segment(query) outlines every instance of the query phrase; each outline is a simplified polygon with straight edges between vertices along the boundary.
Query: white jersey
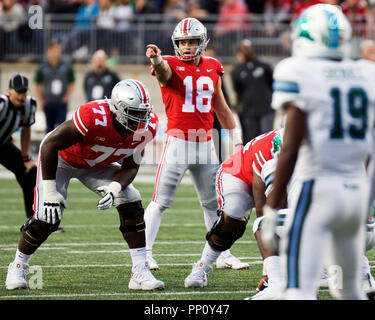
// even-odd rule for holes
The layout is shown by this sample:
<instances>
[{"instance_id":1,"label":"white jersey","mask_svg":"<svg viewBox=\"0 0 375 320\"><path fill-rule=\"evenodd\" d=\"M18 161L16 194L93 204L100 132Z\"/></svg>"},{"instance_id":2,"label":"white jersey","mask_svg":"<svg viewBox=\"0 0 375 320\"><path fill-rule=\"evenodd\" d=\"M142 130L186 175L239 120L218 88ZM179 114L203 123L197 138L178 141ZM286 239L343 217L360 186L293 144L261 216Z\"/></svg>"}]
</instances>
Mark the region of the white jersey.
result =
<instances>
[{"instance_id":1,"label":"white jersey","mask_svg":"<svg viewBox=\"0 0 375 320\"><path fill-rule=\"evenodd\" d=\"M282 60L276 67L274 73L274 92L271 106L275 109L279 109L287 102L293 102L299 108L308 115L307 120L307 135L300 148L295 171L296 178L300 178L304 180L311 179L319 176L338 175L345 177L358 177L365 174L364 165L364 160L371 149L372 143L371 132L373 125L375 102L375 64L367 60L349 60L337 61L325 59L292 57Z\"/></svg>"}]
</instances>

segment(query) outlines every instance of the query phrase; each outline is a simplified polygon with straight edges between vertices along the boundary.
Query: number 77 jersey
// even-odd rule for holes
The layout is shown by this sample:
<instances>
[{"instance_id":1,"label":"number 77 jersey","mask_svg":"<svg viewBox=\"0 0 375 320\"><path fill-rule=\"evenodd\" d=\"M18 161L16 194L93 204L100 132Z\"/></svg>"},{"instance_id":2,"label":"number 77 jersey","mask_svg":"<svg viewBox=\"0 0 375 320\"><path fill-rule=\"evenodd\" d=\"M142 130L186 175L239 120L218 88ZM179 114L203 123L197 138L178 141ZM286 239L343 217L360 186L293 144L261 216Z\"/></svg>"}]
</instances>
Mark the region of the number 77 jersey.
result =
<instances>
[{"instance_id":1,"label":"number 77 jersey","mask_svg":"<svg viewBox=\"0 0 375 320\"><path fill-rule=\"evenodd\" d=\"M305 180L325 175L337 175L349 177L356 177L364 175L364 161L371 149L372 141L371 134L374 122L375 94L375 63L365 60L344 60L338 61L326 59L291 57L279 62L274 71L274 92L272 100L272 107L279 110L287 102L292 102L307 115L307 134L300 148L295 173L296 177Z\"/></svg>"},{"instance_id":2,"label":"number 77 jersey","mask_svg":"<svg viewBox=\"0 0 375 320\"><path fill-rule=\"evenodd\" d=\"M127 157L131 156L135 151L144 149L146 144L154 138L157 131L158 119L155 113L151 112L151 120L147 129L143 131L130 132L126 135L121 135L114 126L113 121L113 116L109 108L109 104L107 100L97 100L85 104L79 107L75 112L73 116L72 121L77 130L83 135L83 140L75 144L64 150L59 151L60 156L71 165L77 168L85 169L102 167L114 162L118 162Z\"/></svg>"},{"instance_id":3,"label":"number 77 jersey","mask_svg":"<svg viewBox=\"0 0 375 320\"><path fill-rule=\"evenodd\" d=\"M210 57L201 57L198 67L193 63L188 63L181 61L177 56L163 56L164 61L169 64L172 70L172 77L166 86L161 86L161 92L168 120L167 129L167 134L174 135L174 132L183 133L186 140L188 133L193 133L199 130L208 133L206 138L210 139L214 119L213 116L213 102L216 91L216 86L219 79L224 72L222 65L218 60Z\"/></svg>"}]
</instances>

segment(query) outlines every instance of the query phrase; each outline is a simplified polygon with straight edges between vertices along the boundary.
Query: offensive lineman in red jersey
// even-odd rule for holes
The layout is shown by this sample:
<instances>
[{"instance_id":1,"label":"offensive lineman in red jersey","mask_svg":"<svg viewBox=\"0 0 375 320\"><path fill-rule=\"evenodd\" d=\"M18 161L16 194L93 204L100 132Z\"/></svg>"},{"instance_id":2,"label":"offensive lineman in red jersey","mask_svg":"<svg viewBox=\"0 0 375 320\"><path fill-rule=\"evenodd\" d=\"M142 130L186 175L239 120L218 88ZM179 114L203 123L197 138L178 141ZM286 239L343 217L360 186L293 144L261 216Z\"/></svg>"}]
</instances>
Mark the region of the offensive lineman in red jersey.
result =
<instances>
[{"instance_id":1,"label":"offensive lineman in red jersey","mask_svg":"<svg viewBox=\"0 0 375 320\"><path fill-rule=\"evenodd\" d=\"M172 40L175 50L176 56L161 56L161 51L154 43L147 46L146 55L151 61L152 71L159 83L168 121L164 141L164 146L156 177L155 189L153 197L145 212L147 256L151 269L158 269L158 265L152 256L152 248L161 222L162 214L173 202L177 187L186 171L190 170L204 214L206 227L209 231L217 218L217 200L214 186L216 173L219 165L212 141L213 113L214 111L224 129L230 130L230 135L236 148L243 147L240 132L237 128L231 111L226 102L221 87L223 68L221 64L217 59L202 56L208 43L206 28L196 18L186 18L179 22L175 28L172 36ZM241 262L227 251L223 255L221 266L217 263L217 267L230 267L234 269L248 268L249 264Z\"/></svg>"},{"instance_id":2,"label":"offensive lineman in red jersey","mask_svg":"<svg viewBox=\"0 0 375 320\"><path fill-rule=\"evenodd\" d=\"M264 164L273 158L280 149L282 142L283 129L277 129L259 136L250 141L240 150L235 153L223 162L217 174L216 181L216 189L218 198L220 217L211 229L206 236L206 243L199 261L193 265L192 272L185 278L185 287L200 288L207 285L207 279L212 270L212 265L223 251L228 250L233 244L238 239L242 236L245 231L249 216L248 212L255 206L257 217L264 215L262 209L266 201L265 190L266 192L266 186L261 177ZM274 255L275 253L264 249L258 235L256 238L263 258Z\"/></svg>"},{"instance_id":3,"label":"offensive lineman in red jersey","mask_svg":"<svg viewBox=\"0 0 375 320\"><path fill-rule=\"evenodd\" d=\"M120 217L120 230L129 247L133 265L129 288L147 290L164 289L164 283L154 278L146 260L144 210L142 206L140 192L131 185L138 171L145 145L155 137L159 118L153 113L147 88L140 81L129 79L118 82L112 90L111 99L99 100L82 105L75 112L72 121L66 121L45 137L41 143L37 181L34 203L34 216L23 225L22 232L14 262L10 263L6 283L6 289L27 288L26 277L29 261L36 250L60 224L63 210L66 206L67 188L71 178L78 178L86 187L102 196L97 206L101 211L115 205ZM117 164L121 161L122 165Z\"/></svg>"}]
</instances>

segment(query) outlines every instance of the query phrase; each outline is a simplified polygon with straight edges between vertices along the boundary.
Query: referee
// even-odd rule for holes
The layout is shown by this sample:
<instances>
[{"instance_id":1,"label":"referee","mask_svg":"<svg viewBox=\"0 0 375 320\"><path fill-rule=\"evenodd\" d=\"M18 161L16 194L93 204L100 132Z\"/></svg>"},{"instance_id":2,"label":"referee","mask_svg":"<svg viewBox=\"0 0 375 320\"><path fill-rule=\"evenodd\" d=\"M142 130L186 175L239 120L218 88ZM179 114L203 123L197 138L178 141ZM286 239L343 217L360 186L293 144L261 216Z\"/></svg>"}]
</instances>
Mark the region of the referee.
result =
<instances>
[{"instance_id":1,"label":"referee","mask_svg":"<svg viewBox=\"0 0 375 320\"><path fill-rule=\"evenodd\" d=\"M14 173L19 184L22 188L27 219L33 216L33 206L34 188L36 181L37 168L35 162L29 157L29 152L31 137L31 125L35 122L36 100L27 94L28 88L28 80L25 76L18 73L12 76L9 83L8 93L0 96L0 164ZM21 127L21 151L12 143L12 134Z\"/></svg>"}]
</instances>

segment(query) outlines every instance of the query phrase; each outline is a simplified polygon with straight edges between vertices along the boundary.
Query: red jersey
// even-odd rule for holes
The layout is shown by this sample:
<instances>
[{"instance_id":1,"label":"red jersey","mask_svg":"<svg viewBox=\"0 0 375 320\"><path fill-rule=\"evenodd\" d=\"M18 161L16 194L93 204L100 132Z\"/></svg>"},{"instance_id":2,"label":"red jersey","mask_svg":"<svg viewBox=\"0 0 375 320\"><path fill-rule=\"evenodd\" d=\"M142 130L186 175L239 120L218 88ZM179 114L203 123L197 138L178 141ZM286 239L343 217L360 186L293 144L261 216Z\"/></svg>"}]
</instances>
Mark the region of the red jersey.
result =
<instances>
[{"instance_id":1,"label":"red jersey","mask_svg":"<svg viewBox=\"0 0 375 320\"><path fill-rule=\"evenodd\" d=\"M132 132L127 135L123 136L115 129L113 122L113 115L109 108L109 101L104 99L90 102L81 106L76 110L72 119L74 125L83 136L83 140L75 144L64 150L59 151L60 156L67 162L75 167L85 169L102 167L121 160L132 155L135 151L144 149L145 145L155 137L157 131L158 121L157 115L151 112L151 120L147 129L143 132Z\"/></svg>"},{"instance_id":2,"label":"red jersey","mask_svg":"<svg viewBox=\"0 0 375 320\"><path fill-rule=\"evenodd\" d=\"M248 142L242 149L235 153L222 163L223 172L230 174L242 180L252 188L253 176L254 170L260 177L262 169L265 162L273 158L272 152L273 144L273 140L275 136L279 131L279 129L275 129L275 130L268 132L257 137Z\"/></svg>"},{"instance_id":3,"label":"red jersey","mask_svg":"<svg viewBox=\"0 0 375 320\"><path fill-rule=\"evenodd\" d=\"M214 119L213 112L213 99L216 93L216 86L220 76L222 76L224 72L222 65L217 59L209 57L200 57L200 62L198 66L193 63L182 62L177 56L163 56L163 59L168 63L172 70L172 77L166 86L160 86L163 100L168 120L166 133L180 138L189 139L188 134L189 133L196 137L196 132L201 132L203 137L207 140L211 139L212 128Z\"/></svg>"}]
</instances>

